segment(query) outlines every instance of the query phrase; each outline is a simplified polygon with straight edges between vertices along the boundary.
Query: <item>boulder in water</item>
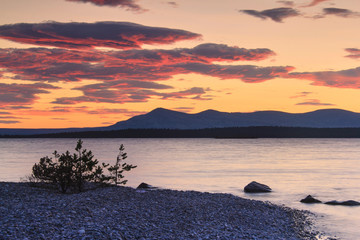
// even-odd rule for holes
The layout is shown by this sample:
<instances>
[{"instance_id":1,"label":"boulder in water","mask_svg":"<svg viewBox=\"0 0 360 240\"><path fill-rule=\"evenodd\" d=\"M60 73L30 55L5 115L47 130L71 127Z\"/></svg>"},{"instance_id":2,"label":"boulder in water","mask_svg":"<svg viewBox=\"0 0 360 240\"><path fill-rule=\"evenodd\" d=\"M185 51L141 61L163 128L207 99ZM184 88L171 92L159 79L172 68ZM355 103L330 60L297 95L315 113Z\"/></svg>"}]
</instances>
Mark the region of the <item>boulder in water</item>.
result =
<instances>
[{"instance_id":1,"label":"boulder in water","mask_svg":"<svg viewBox=\"0 0 360 240\"><path fill-rule=\"evenodd\" d=\"M142 182L137 188L138 189L154 189L154 187L146 183Z\"/></svg>"},{"instance_id":2,"label":"boulder in water","mask_svg":"<svg viewBox=\"0 0 360 240\"><path fill-rule=\"evenodd\" d=\"M353 200L341 201L337 201L333 200L335 201L330 201L325 203L325 204L330 205L335 205L350 206L359 206L360 204L360 202L355 201Z\"/></svg>"},{"instance_id":3,"label":"boulder in water","mask_svg":"<svg viewBox=\"0 0 360 240\"><path fill-rule=\"evenodd\" d=\"M248 193L259 193L270 192L273 190L270 187L264 184L259 183L255 181L250 182L248 185L244 187L244 191Z\"/></svg>"},{"instance_id":4,"label":"boulder in water","mask_svg":"<svg viewBox=\"0 0 360 240\"><path fill-rule=\"evenodd\" d=\"M317 199L316 199L310 195L307 196L307 197L301 200L300 201L300 202L305 203L311 204L312 203L321 203L321 201Z\"/></svg>"}]
</instances>

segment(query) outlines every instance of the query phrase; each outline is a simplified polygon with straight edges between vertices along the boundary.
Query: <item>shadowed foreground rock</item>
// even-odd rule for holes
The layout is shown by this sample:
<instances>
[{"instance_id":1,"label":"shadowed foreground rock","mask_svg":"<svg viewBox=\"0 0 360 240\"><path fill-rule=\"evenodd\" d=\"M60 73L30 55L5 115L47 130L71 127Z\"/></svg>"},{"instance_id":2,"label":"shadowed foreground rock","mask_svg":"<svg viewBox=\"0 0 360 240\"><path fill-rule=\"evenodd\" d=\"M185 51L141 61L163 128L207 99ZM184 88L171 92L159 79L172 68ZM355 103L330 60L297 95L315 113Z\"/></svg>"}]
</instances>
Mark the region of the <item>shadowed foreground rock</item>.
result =
<instances>
[{"instance_id":1,"label":"shadowed foreground rock","mask_svg":"<svg viewBox=\"0 0 360 240\"><path fill-rule=\"evenodd\" d=\"M308 218L305 212L258 201L244 199L228 194L214 194L191 191L156 190L147 191L134 189L127 187L111 187L99 188L77 194L61 194L54 190L35 187L25 183L10 183L0 182L0 239L134 239L289 239L293 240L302 239L315 239L315 233L311 232Z\"/></svg>"},{"instance_id":2,"label":"shadowed foreground rock","mask_svg":"<svg viewBox=\"0 0 360 240\"><path fill-rule=\"evenodd\" d=\"M264 184L259 183L255 181L250 182L248 185L244 187L244 191L248 193L259 193L270 192L273 190L270 187Z\"/></svg>"}]
</instances>

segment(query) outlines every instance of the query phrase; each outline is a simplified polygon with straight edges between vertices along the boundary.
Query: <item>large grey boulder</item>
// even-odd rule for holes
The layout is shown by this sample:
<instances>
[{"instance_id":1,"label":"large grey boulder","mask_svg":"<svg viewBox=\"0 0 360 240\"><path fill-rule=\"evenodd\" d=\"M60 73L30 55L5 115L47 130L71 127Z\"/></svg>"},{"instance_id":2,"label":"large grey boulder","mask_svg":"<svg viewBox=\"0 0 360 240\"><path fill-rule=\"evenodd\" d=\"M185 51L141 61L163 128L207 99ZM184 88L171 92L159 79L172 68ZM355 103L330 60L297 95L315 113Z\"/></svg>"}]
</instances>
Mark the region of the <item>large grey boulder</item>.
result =
<instances>
[{"instance_id":1,"label":"large grey boulder","mask_svg":"<svg viewBox=\"0 0 360 240\"><path fill-rule=\"evenodd\" d=\"M253 181L244 187L244 191L248 193L259 193L270 192L273 190L270 187L264 184L259 183L255 181Z\"/></svg>"},{"instance_id":2,"label":"large grey boulder","mask_svg":"<svg viewBox=\"0 0 360 240\"><path fill-rule=\"evenodd\" d=\"M321 201L317 199L316 199L310 195L307 196L307 197L301 200L300 201L300 202L305 203L311 204L312 203L321 203Z\"/></svg>"},{"instance_id":3,"label":"large grey boulder","mask_svg":"<svg viewBox=\"0 0 360 240\"><path fill-rule=\"evenodd\" d=\"M334 201L336 200L333 201L325 202L325 204L330 205L335 205L350 206L359 206L360 204L360 202L354 201L355 200L339 201Z\"/></svg>"}]
</instances>

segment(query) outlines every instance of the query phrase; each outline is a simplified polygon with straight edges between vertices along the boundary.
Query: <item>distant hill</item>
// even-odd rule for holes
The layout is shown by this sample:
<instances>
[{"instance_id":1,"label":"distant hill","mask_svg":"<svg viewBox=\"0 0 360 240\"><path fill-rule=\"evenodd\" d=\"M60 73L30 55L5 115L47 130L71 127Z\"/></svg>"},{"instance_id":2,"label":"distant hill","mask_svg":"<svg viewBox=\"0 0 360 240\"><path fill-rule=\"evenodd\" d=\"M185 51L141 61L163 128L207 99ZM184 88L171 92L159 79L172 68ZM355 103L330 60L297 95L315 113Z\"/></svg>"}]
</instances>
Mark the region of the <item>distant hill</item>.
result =
<instances>
[{"instance_id":1,"label":"distant hill","mask_svg":"<svg viewBox=\"0 0 360 240\"><path fill-rule=\"evenodd\" d=\"M133 117L125 121L121 121L113 125L107 127L87 128L51 129L0 129L0 135L24 135L43 134L67 132L111 131L129 129L190 129L226 128L237 127L254 127L261 126L284 127L328 128L360 128L360 113L353 112L339 109L329 109L319 110L311 112L294 114L290 113L275 111L261 111L250 113L231 113L209 110L194 114L190 114L186 113L169 110L161 108L157 108L149 113Z\"/></svg>"},{"instance_id":2,"label":"distant hill","mask_svg":"<svg viewBox=\"0 0 360 240\"><path fill-rule=\"evenodd\" d=\"M230 113L211 110L204 111L196 114L189 114L160 108L158 108L146 114L137 116L128 120L119 122L106 128L110 130L129 129L146 129L150 128L159 129L195 129L214 128L237 127L264 126L300 127L323 128L339 128L360 127L360 113L353 112L337 109L331 109L319 110L311 112L295 114L276 111L261 111L250 113Z\"/></svg>"}]
</instances>

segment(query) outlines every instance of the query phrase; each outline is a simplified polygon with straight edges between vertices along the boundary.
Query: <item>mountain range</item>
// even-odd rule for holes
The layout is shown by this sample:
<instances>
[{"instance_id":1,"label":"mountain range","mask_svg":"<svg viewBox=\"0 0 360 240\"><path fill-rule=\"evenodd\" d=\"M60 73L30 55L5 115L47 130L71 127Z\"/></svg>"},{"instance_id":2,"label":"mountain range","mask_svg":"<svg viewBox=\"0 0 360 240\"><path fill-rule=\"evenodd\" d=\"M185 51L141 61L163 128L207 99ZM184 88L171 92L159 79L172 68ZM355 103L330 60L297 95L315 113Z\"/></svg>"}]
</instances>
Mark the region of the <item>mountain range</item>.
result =
<instances>
[{"instance_id":1,"label":"mountain range","mask_svg":"<svg viewBox=\"0 0 360 240\"><path fill-rule=\"evenodd\" d=\"M191 114L160 108L158 108L146 114L135 116L127 120L118 122L113 125L105 127L83 128L51 129L0 129L0 135L25 135L70 132L101 131L109 131L127 129L195 129L218 128L241 127L267 126L290 127L325 128L360 128L360 113L353 112L339 109L326 109L303 113L289 113L277 111L260 111L249 113L235 113L221 112L213 110L208 110L195 114Z\"/></svg>"}]
</instances>

